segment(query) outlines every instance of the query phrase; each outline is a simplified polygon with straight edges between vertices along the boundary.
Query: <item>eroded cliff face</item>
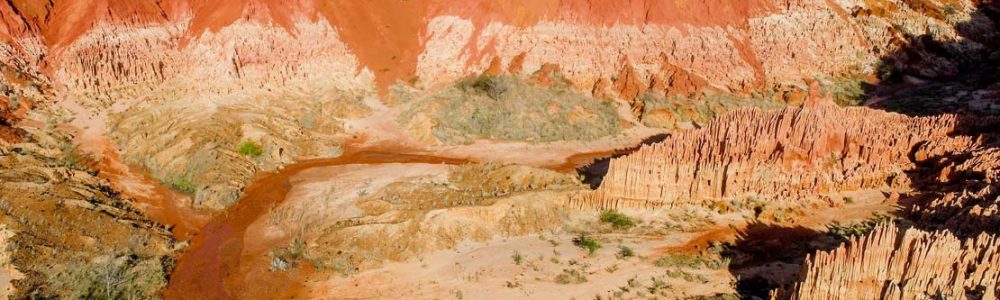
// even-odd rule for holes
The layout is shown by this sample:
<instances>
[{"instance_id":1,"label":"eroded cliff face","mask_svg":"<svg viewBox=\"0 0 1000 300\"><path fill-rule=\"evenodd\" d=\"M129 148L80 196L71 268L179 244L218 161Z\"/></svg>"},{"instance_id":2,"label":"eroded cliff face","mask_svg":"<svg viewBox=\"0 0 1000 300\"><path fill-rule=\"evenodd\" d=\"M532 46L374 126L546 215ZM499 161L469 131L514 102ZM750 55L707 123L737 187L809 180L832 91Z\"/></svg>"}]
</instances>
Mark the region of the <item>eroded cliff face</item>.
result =
<instances>
[{"instance_id":1,"label":"eroded cliff face","mask_svg":"<svg viewBox=\"0 0 1000 300\"><path fill-rule=\"evenodd\" d=\"M773 111L742 109L718 118L706 128L678 133L664 142L645 147L634 153L612 161L605 179L596 191L578 196L573 205L609 209L631 207L651 207L709 203L715 200L749 197L763 197L777 201L818 200L820 195L831 192L886 187L909 187L909 179L902 173L914 167L911 155L931 156L944 151L964 147L972 142L968 137L949 137L958 120L951 115L917 118L863 108L840 108L829 104L814 108L790 108ZM932 142L935 147L924 147L916 154L917 147Z\"/></svg>"},{"instance_id":2,"label":"eroded cliff face","mask_svg":"<svg viewBox=\"0 0 1000 300\"><path fill-rule=\"evenodd\" d=\"M680 67L707 79L711 84L731 90L747 90L771 84L793 82L818 75L872 70L879 57L903 47L907 36L930 35L934 40L949 41L968 34L976 42L990 39L992 24L969 16L979 2L954 0L942 4L917 1L736 1L714 0L696 4L671 1L518 1L498 4L490 1L375 1L371 2L298 0L288 3L260 0L220 2L186 1L126 1L92 0L45 3L14 1L0 7L4 23L0 31L20 53L39 62L58 81L72 88L103 94L116 87L138 83L157 85L174 78L201 75L215 80L239 78L247 87L261 83L260 79L282 82L316 75L318 69L342 85L356 79L384 89L398 80L432 85L483 71L496 59L511 69L532 72L547 62L561 65L581 89L589 89L600 79L633 80L616 76L625 66L632 68L641 85L624 92L629 96L649 87L653 76L666 69ZM934 53L913 53L932 65L928 72L954 72L954 65ZM967 32L957 32L953 25L967 22Z\"/></svg>"},{"instance_id":3,"label":"eroded cliff face","mask_svg":"<svg viewBox=\"0 0 1000 300\"><path fill-rule=\"evenodd\" d=\"M929 232L916 229L903 230L891 225L886 225L863 237L855 238L832 251L818 253L808 260L800 276L801 281L786 291L777 291L771 296L782 299L918 299L936 297L956 298L995 299L1000 291L1000 274L993 266L1000 264L1000 255L997 251L1000 242L996 236L983 233L970 239L960 239L945 231Z\"/></svg>"}]
</instances>

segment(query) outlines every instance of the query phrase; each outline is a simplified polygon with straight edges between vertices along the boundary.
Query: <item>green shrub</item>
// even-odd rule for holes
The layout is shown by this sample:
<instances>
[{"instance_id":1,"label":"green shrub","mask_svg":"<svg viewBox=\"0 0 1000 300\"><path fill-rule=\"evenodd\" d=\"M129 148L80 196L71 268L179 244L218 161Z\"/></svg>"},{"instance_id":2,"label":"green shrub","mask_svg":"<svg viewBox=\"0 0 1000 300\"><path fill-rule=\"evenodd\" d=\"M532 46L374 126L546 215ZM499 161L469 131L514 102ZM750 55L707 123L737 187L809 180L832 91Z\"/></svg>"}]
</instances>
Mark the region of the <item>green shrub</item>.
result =
<instances>
[{"instance_id":1,"label":"green shrub","mask_svg":"<svg viewBox=\"0 0 1000 300\"><path fill-rule=\"evenodd\" d=\"M889 61L880 61L876 67L876 74L879 79L883 82L889 83L893 83L898 82L902 78L901 73L895 65L895 64Z\"/></svg>"},{"instance_id":2,"label":"green shrub","mask_svg":"<svg viewBox=\"0 0 1000 300\"><path fill-rule=\"evenodd\" d=\"M242 155L248 156L256 158L261 156L263 153L262 147L258 144L252 141L244 141L238 146L237 151Z\"/></svg>"},{"instance_id":3,"label":"green shrub","mask_svg":"<svg viewBox=\"0 0 1000 300\"><path fill-rule=\"evenodd\" d=\"M954 4L952 3L948 3L942 6L942 12L944 13L945 17L951 17L959 13L960 11L958 7Z\"/></svg>"},{"instance_id":4,"label":"green shrub","mask_svg":"<svg viewBox=\"0 0 1000 300\"><path fill-rule=\"evenodd\" d=\"M188 194L196 194L197 190L194 185L189 178L185 176L181 176L176 178L171 184L171 188L178 191Z\"/></svg>"},{"instance_id":5,"label":"green shrub","mask_svg":"<svg viewBox=\"0 0 1000 300\"><path fill-rule=\"evenodd\" d=\"M613 228L618 230L627 229L635 226L635 222L628 216L622 213L615 211L603 211L600 216L600 221L604 223L608 223L612 225Z\"/></svg>"},{"instance_id":6,"label":"green shrub","mask_svg":"<svg viewBox=\"0 0 1000 300\"><path fill-rule=\"evenodd\" d=\"M856 106L861 105L866 95L864 87L867 81L865 78L854 76L845 76L828 79L820 79L821 87L822 91L829 94L836 104L843 106Z\"/></svg>"},{"instance_id":7,"label":"green shrub","mask_svg":"<svg viewBox=\"0 0 1000 300\"><path fill-rule=\"evenodd\" d=\"M638 98L644 105L640 120L647 126L670 129L685 128L686 124L706 124L710 122L717 116L742 107L756 107L766 109L784 108L785 104L779 101L780 97L772 91L763 91L745 95L723 92L702 92L697 99L688 96L676 95L667 96L656 93L645 93ZM668 117L661 116L666 113Z\"/></svg>"},{"instance_id":8,"label":"green shrub","mask_svg":"<svg viewBox=\"0 0 1000 300\"><path fill-rule=\"evenodd\" d=\"M634 251L630 248L625 246L620 246L619 249L618 253L615 255L620 259L631 257L634 257L635 255Z\"/></svg>"},{"instance_id":9,"label":"green shrub","mask_svg":"<svg viewBox=\"0 0 1000 300\"><path fill-rule=\"evenodd\" d=\"M573 244L578 247L585 249L592 255L593 254L602 247L601 243L585 235L581 235L573 239Z\"/></svg>"},{"instance_id":10,"label":"green shrub","mask_svg":"<svg viewBox=\"0 0 1000 300\"><path fill-rule=\"evenodd\" d=\"M647 288L649 293L654 295L660 292L673 289L671 285L666 283L663 281L655 277L651 277L651 284Z\"/></svg>"},{"instance_id":11,"label":"green shrub","mask_svg":"<svg viewBox=\"0 0 1000 300\"><path fill-rule=\"evenodd\" d=\"M704 284L710 281L702 275L694 274L681 270L668 270L666 274L672 278L681 279L685 281L691 282L695 282Z\"/></svg>"},{"instance_id":12,"label":"green shrub","mask_svg":"<svg viewBox=\"0 0 1000 300\"><path fill-rule=\"evenodd\" d=\"M306 259L305 246L305 241L301 236L297 236L292 238L288 246L273 250L271 254L272 255L271 270L274 271L282 271L297 267L300 259Z\"/></svg>"},{"instance_id":13,"label":"green shrub","mask_svg":"<svg viewBox=\"0 0 1000 300\"><path fill-rule=\"evenodd\" d=\"M873 231L877 224L878 223L865 221L863 222L855 222L848 224L842 224L838 222L828 225L828 234L844 239L848 239L855 236L861 236Z\"/></svg>"}]
</instances>

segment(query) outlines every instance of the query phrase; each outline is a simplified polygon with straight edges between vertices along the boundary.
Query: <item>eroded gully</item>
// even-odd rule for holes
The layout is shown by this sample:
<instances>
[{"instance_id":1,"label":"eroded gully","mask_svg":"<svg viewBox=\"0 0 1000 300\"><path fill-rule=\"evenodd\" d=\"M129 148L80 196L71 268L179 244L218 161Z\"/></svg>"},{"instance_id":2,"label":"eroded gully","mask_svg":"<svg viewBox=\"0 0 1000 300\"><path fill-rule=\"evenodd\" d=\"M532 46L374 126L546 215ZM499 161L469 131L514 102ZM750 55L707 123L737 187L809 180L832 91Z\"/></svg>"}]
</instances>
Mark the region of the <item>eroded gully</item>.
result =
<instances>
[{"instance_id":1,"label":"eroded gully","mask_svg":"<svg viewBox=\"0 0 1000 300\"><path fill-rule=\"evenodd\" d=\"M254 259L243 252L245 231L253 222L283 201L292 187L290 179L301 172L313 168L353 164L417 163L442 164L461 164L473 162L467 159L414 154L409 154L404 151L358 150L348 152L337 158L310 160L292 164L278 171L262 174L245 189L243 197L234 205L211 218L191 240L189 245L178 259L163 296L167 299L240 299L249 294L258 299L278 299L293 298L303 282L312 271L308 265L286 272L276 272L265 282L244 282L241 264ZM601 151L571 155L564 162L543 167L562 172L571 172L600 158L616 155L617 151Z\"/></svg>"}]
</instances>

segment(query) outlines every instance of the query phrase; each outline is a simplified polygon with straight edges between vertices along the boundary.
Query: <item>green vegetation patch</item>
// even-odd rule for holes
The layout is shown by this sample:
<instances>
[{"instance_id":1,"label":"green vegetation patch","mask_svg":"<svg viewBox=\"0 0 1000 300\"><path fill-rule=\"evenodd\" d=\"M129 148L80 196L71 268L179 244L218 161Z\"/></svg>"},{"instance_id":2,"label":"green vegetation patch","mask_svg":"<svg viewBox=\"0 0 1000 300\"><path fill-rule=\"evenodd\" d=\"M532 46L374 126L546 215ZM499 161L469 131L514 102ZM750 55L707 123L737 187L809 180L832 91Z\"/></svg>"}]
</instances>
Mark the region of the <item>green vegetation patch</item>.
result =
<instances>
[{"instance_id":1,"label":"green vegetation patch","mask_svg":"<svg viewBox=\"0 0 1000 300\"><path fill-rule=\"evenodd\" d=\"M587 250L591 255L604 246L600 242L586 235L580 235L573 239L573 244L578 247Z\"/></svg>"},{"instance_id":2,"label":"green vegetation patch","mask_svg":"<svg viewBox=\"0 0 1000 300\"><path fill-rule=\"evenodd\" d=\"M175 190L181 192L188 194L193 195L197 193L197 189L192 181L186 176L178 176L172 183L171 181L170 187Z\"/></svg>"},{"instance_id":3,"label":"green vegetation patch","mask_svg":"<svg viewBox=\"0 0 1000 300\"><path fill-rule=\"evenodd\" d=\"M652 263L656 266L667 268L684 268L697 269L705 267L711 269L720 269L728 267L731 261L730 258L721 256L721 248L715 248L720 246L713 246L713 249L709 249L708 253L701 255L695 255L675 253L670 253L665 256L659 258Z\"/></svg>"},{"instance_id":4,"label":"green vegetation patch","mask_svg":"<svg viewBox=\"0 0 1000 300\"><path fill-rule=\"evenodd\" d=\"M624 214L617 211L603 211L600 216L600 222L610 224L614 229L619 230L627 229L631 228L635 226L635 221L630 217Z\"/></svg>"},{"instance_id":5,"label":"green vegetation patch","mask_svg":"<svg viewBox=\"0 0 1000 300\"><path fill-rule=\"evenodd\" d=\"M400 182L388 185L379 198L393 205L405 206L410 210L429 210L461 206L491 205L500 198L521 192L544 190L576 190L582 187L574 176L547 170L537 169L525 166L490 164L474 164L454 168L449 175L449 184L435 184Z\"/></svg>"},{"instance_id":6,"label":"green vegetation patch","mask_svg":"<svg viewBox=\"0 0 1000 300\"><path fill-rule=\"evenodd\" d=\"M263 150L261 146L255 142L251 141L245 141L238 145L237 151L242 155L248 156L256 158L261 156L263 154Z\"/></svg>"},{"instance_id":7,"label":"green vegetation patch","mask_svg":"<svg viewBox=\"0 0 1000 300\"><path fill-rule=\"evenodd\" d=\"M835 222L827 226L828 228L827 234L834 237L844 240L848 240L852 237L862 236L867 234L874 230L878 225L899 222L900 218L890 215L881 213L877 213L870 218L862 221L857 221L846 224Z\"/></svg>"},{"instance_id":8,"label":"green vegetation patch","mask_svg":"<svg viewBox=\"0 0 1000 300\"><path fill-rule=\"evenodd\" d=\"M626 246L620 246L619 249L618 253L616 255L619 259L623 259L636 256L634 250Z\"/></svg>"},{"instance_id":9,"label":"green vegetation patch","mask_svg":"<svg viewBox=\"0 0 1000 300\"><path fill-rule=\"evenodd\" d=\"M830 95L836 104L840 106L857 106L861 105L866 96L865 86L867 80L858 76L842 76L828 79L818 78L822 92Z\"/></svg>"}]
</instances>

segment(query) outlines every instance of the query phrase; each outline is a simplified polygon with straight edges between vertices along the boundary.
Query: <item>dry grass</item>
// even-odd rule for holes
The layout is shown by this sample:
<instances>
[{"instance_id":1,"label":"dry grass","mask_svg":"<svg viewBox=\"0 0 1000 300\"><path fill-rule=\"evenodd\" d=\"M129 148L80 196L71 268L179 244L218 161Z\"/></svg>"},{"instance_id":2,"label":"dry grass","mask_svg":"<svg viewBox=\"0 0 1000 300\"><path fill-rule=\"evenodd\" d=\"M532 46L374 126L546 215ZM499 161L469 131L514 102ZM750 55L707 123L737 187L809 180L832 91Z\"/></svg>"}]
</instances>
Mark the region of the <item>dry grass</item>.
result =
<instances>
[{"instance_id":1,"label":"dry grass","mask_svg":"<svg viewBox=\"0 0 1000 300\"><path fill-rule=\"evenodd\" d=\"M482 77L464 81L453 87L415 103L400 115L398 121L412 130L417 122L429 118L433 123L431 133L438 141L449 144L466 143L479 138L508 141L547 142L573 140L591 140L620 133L618 112L613 105L574 92L564 88L534 85L516 77Z\"/></svg>"},{"instance_id":2,"label":"dry grass","mask_svg":"<svg viewBox=\"0 0 1000 300\"><path fill-rule=\"evenodd\" d=\"M716 117L734 109L748 106L764 108L779 108L784 106L777 99L776 95L769 93L757 93L749 95L740 95L718 92L703 92L700 99L677 96L667 96L649 93L642 95L638 101L642 101L644 105L641 120L646 126L673 129L680 129L701 126L708 123Z\"/></svg>"},{"instance_id":3,"label":"dry grass","mask_svg":"<svg viewBox=\"0 0 1000 300\"><path fill-rule=\"evenodd\" d=\"M194 203L212 208L220 208L230 205L240 197L242 190L259 170L271 170L304 157L322 157L338 154L342 146L335 134L343 131L341 118L358 117L367 114L369 110L362 102L361 96L335 92L317 93L268 95L250 97L244 102L218 104L166 99L152 107L134 107L121 113L109 116L109 136L125 153L126 160L147 170L151 176L184 192L194 195Z\"/></svg>"},{"instance_id":4,"label":"dry grass","mask_svg":"<svg viewBox=\"0 0 1000 300\"><path fill-rule=\"evenodd\" d=\"M65 137L43 131L31 131L30 142L0 147L0 221L15 234L6 246L14 266L26 275L25 279L14 282L18 293L14 298L109 299L144 299L155 298L166 282L166 270L171 269L172 243L167 230L138 213L127 199L123 199L88 168L89 163L70 147Z\"/></svg>"}]
</instances>

